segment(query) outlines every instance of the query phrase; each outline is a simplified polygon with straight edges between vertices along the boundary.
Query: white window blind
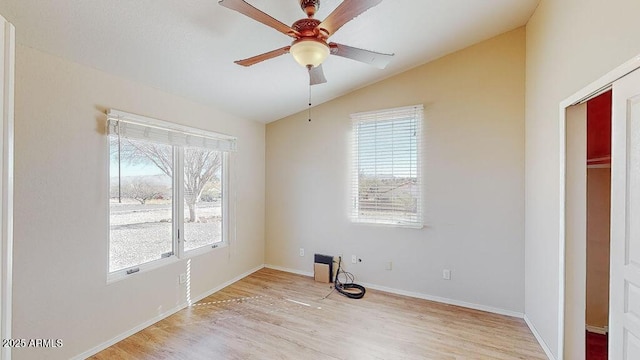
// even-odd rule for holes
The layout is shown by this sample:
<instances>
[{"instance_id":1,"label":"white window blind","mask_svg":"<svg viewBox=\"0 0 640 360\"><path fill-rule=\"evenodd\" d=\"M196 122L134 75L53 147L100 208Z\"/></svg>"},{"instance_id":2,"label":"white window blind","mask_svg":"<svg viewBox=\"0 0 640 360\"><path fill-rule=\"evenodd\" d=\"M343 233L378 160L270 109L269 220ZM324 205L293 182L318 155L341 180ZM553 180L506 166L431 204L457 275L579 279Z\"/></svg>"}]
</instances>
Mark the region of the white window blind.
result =
<instances>
[{"instance_id":1,"label":"white window blind","mask_svg":"<svg viewBox=\"0 0 640 360\"><path fill-rule=\"evenodd\" d=\"M198 147L205 148L212 150L229 152L236 151L236 138L231 136L216 133L175 124L155 119L111 109L107 113L107 132L111 135L117 135L128 138L144 140L170 145Z\"/></svg>"},{"instance_id":2,"label":"white window blind","mask_svg":"<svg viewBox=\"0 0 640 360\"><path fill-rule=\"evenodd\" d=\"M353 131L352 180L352 201L351 218L355 222L398 225L402 226L423 227L422 208L421 149L421 129L423 118L423 105L352 114Z\"/></svg>"}]
</instances>

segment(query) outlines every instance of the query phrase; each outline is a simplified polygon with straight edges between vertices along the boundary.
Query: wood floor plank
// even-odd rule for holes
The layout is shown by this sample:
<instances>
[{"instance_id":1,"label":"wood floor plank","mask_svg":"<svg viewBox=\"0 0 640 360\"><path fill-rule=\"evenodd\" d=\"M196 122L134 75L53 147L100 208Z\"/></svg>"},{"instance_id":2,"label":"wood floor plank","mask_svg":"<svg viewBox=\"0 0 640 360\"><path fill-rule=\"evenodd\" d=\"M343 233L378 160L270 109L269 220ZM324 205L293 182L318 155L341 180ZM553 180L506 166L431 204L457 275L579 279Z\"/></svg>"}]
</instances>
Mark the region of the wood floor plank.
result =
<instances>
[{"instance_id":1,"label":"wood floor plank","mask_svg":"<svg viewBox=\"0 0 640 360\"><path fill-rule=\"evenodd\" d=\"M328 284L315 283L311 278L270 269L263 269L238 282L90 357L95 360L110 359L142 360L153 359L302 359L306 360L323 359L333 360L370 359L422 359L445 360L476 359L507 360L516 359L546 359L545 355L523 320L510 317L371 290L360 300L349 299L333 291Z\"/></svg>"}]
</instances>

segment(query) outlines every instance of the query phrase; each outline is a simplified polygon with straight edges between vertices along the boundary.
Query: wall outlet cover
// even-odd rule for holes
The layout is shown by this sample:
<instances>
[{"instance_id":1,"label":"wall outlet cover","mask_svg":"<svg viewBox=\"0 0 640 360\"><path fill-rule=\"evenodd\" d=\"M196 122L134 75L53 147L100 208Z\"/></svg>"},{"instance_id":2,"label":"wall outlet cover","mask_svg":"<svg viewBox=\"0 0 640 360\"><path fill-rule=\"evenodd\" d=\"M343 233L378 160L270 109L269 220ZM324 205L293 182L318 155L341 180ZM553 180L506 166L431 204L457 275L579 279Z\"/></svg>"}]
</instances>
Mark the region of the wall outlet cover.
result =
<instances>
[{"instance_id":1,"label":"wall outlet cover","mask_svg":"<svg viewBox=\"0 0 640 360\"><path fill-rule=\"evenodd\" d=\"M448 269L444 269L443 272L443 279L447 280L451 280L451 271Z\"/></svg>"}]
</instances>

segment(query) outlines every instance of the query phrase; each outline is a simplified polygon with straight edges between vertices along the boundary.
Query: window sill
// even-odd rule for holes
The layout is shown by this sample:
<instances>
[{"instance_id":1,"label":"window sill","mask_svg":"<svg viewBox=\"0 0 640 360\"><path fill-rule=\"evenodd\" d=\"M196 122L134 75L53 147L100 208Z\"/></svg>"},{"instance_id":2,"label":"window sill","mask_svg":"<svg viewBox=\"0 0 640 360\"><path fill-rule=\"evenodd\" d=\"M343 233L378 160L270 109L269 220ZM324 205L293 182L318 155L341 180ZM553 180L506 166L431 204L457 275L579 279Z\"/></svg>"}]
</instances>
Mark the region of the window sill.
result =
<instances>
[{"instance_id":1,"label":"window sill","mask_svg":"<svg viewBox=\"0 0 640 360\"><path fill-rule=\"evenodd\" d=\"M389 227L400 228L415 229L420 230L418 229L422 229L426 226L423 224L406 224L390 223L376 222L372 222L352 220L351 222L355 225L367 226L382 227Z\"/></svg>"},{"instance_id":2,"label":"window sill","mask_svg":"<svg viewBox=\"0 0 640 360\"><path fill-rule=\"evenodd\" d=\"M180 258L174 255L169 257L156 260L136 266L122 269L108 274L107 277L107 284L115 283L124 279L131 278L138 274L143 273L162 267L178 262L181 260L188 259L202 255L228 246L228 242L222 242L220 243L204 246L185 252L184 256ZM131 274L127 274L127 270L137 267L139 270ZM213 245L218 245L214 247Z\"/></svg>"},{"instance_id":3,"label":"window sill","mask_svg":"<svg viewBox=\"0 0 640 360\"><path fill-rule=\"evenodd\" d=\"M218 242L220 243L210 244L212 245L207 245L197 248L191 250L185 251L183 258L186 259L192 258L198 256L211 252L215 251L219 249L224 248L228 246L228 242Z\"/></svg>"},{"instance_id":4,"label":"window sill","mask_svg":"<svg viewBox=\"0 0 640 360\"><path fill-rule=\"evenodd\" d=\"M124 279L133 277L139 274L143 273L162 267L163 267L177 262L181 260L173 254L172 256L156 260L133 267L126 268L113 272L107 274L107 284L115 283ZM135 272L136 273L127 274L127 270L137 267L140 270Z\"/></svg>"}]
</instances>

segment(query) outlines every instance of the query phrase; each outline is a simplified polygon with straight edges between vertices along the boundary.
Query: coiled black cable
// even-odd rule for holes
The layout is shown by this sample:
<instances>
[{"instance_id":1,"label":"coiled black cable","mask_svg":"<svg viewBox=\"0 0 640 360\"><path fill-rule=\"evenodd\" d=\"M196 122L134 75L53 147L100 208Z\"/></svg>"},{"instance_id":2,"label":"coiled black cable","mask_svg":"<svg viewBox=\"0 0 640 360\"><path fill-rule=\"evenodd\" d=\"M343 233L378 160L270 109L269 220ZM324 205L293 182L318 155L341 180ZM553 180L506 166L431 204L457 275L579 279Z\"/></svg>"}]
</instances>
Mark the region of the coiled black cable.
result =
<instances>
[{"instance_id":1,"label":"coiled black cable","mask_svg":"<svg viewBox=\"0 0 640 360\"><path fill-rule=\"evenodd\" d=\"M353 274L344 271L341 267L341 257L339 257L338 264L334 286L337 291L343 295L350 298L355 299L361 299L365 295L366 289L362 286L353 282L354 278ZM340 275L344 277L344 282L340 281Z\"/></svg>"}]
</instances>

